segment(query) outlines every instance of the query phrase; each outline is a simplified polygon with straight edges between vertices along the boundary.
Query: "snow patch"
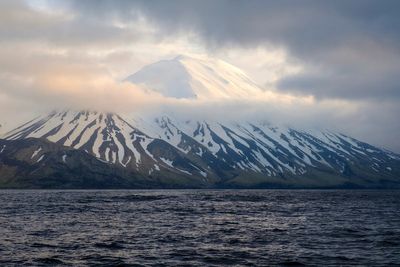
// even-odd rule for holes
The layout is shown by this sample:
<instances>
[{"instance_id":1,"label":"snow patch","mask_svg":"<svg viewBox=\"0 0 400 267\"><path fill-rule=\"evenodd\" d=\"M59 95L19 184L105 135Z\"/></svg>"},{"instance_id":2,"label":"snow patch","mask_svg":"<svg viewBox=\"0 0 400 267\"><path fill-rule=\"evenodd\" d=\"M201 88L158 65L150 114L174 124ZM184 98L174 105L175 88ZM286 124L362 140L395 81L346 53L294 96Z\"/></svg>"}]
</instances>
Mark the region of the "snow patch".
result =
<instances>
[{"instance_id":1,"label":"snow patch","mask_svg":"<svg viewBox=\"0 0 400 267\"><path fill-rule=\"evenodd\" d=\"M173 163L173 161L168 159L166 159L162 157L160 157L161 160L170 167L173 168L174 168Z\"/></svg>"},{"instance_id":2,"label":"snow patch","mask_svg":"<svg viewBox=\"0 0 400 267\"><path fill-rule=\"evenodd\" d=\"M31 159L32 159L37 156L37 155L42 149L42 147L39 147L38 149L34 151L31 157Z\"/></svg>"},{"instance_id":3,"label":"snow patch","mask_svg":"<svg viewBox=\"0 0 400 267\"><path fill-rule=\"evenodd\" d=\"M38 163L43 160L43 159L45 155L44 154L35 162Z\"/></svg>"}]
</instances>

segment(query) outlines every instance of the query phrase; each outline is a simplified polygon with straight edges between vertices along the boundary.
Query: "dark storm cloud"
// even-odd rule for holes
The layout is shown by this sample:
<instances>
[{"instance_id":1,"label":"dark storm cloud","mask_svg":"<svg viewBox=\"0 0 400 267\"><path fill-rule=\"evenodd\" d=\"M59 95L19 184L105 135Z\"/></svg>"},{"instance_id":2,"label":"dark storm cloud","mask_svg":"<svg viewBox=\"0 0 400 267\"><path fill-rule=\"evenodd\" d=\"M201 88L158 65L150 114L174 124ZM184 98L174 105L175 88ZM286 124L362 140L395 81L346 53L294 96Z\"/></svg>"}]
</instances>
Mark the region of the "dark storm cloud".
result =
<instances>
[{"instance_id":1,"label":"dark storm cloud","mask_svg":"<svg viewBox=\"0 0 400 267\"><path fill-rule=\"evenodd\" d=\"M131 28L127 31L117 27L108 21L103 21L88 17L76 16L69 14L45 12L41 10L36 10L29 6L23 1L16 0L14 1L5 1L1 3L0 16L0 43L25 42L39 41L56 45L60 47L76 46L83 45L87 46L94 45L99 46L112 45L116 45L124 41L134 41L139 38L140 33Z\"/></svg>"},{"instance_id":2,"label":"dark storm cloud","mask_svg":"<svg viewBox=\"0 0 400 267\"><path fill-rule=\"evenodd\" d=\"M210 49L218 49L225 46L257 47L267 45L274 45L285 47L292 56L300 60L307 68L302 76L288 77L279 84L279 89L304 94L309 94L324 98L328 97L339 98L399 98L400 94L398 89L400 68L400 25L400 1L370 1L366 0L338 1L232 1L225 0L213 1L189 1L178 0L176 1L80 1L70 2L69 6L84 16L102 20L106 18L118 18L127 22L140 15L144 16L159 29L158 34L167 36L186 31L197 33Z\"/></svg>"},{"instance_id":3,"label":"dark storm cloud","mask_svg":"<svg viewBox=\"0 0 400 267\"><path fill-rule=\"evenodd\" d=\"M343 98L351 100L357 100L361 98L378 100L391 99L400 99L400 75L399 77L400 69L396 72L388 73L384 73L378 72L370 73L366 71L352 71L344 72L339 68L334 70L334 72L323 72L311 73L313 72L287 77L280 81L278 85L279 89L288 91L299 94L308 94L320 99L333 98Z\"/></svg>"}]
</instances>

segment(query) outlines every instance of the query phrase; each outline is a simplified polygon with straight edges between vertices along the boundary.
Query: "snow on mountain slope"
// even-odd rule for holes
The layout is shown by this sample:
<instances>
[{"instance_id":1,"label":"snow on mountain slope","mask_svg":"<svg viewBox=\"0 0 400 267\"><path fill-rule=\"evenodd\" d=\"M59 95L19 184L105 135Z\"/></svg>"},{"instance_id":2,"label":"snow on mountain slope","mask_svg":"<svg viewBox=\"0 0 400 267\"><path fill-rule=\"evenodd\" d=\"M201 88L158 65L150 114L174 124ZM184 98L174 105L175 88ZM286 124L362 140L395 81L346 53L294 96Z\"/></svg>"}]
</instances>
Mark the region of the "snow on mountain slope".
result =
<instances>
[{"instance_id":1,"label":"snow on mountain slope","mask_svg":"<svg viewBox=\"0 0 400 267\"><path fill-rule=\"evenodd\" d=\"M52 142L58 143L78 149L82 149L94 154L98 158L114 163L119 162L122 166L134 161L137 165L140 161L140 154L135 146L132 142L126 142L127 139L131 140L130 134L133 130L131 126L118 116L113 114L107 114L87 111L83 112L78 112L65 111L61 112L54 112L46 116L37 118L18 128L8 133L6 138L12 140L32 137L35 138L45 138ZM139 132L131 136L135 138L148 138Z\"/></svg>"},{"instance_id":2,"label":"snow on mountain slope","mask_svg":"<svg viewBox=\"0 0 400 267\"><path fill-rule=\"evenodd\" d=\"M60 112L54 112L48 115L36 118L10 132L5 135L5 139L12 140L16 140L28 138L44 138L52 142L82 150L94 155L101 160L113 164L117 164L127 168L133 168L141 172L150 173L162 171L164 169L169 169L169 171L188 174L188 170L198 175L205 172L205 170L189 159L182 160L182 151L177 150L167 142L160 140L156 140L140 130L134 127L117 114L106 113L87 111L76 112L72 111L64 111ZM178 160L173 166L168 163L172 160ZM159 151L159 147L162 147L162 151Z\"/></svg>"},{"instance_id":3,"label":"snow on mountain slope","mask_svg":"<svg viewBox=\"0 0 400 267\"><path fill-rule=\"evenodd\" d=\"M185 146L183 139L188 139L202 148L198 152L199 156L206 151L223 161L233 168L238 168L273 175L285 172L296 174L306 173L308 167L336 170L340 172L344 172L348 163L361 157L371 161L371 165L380 166L380 170L386 169L381 163L395 158L400 160L398 156L341 134L314 131L306 132L284 127L278 127L259 122L233 123L223 123L208 121L174 120L166 116L154 119L152 134L155 138L163 139L187 154L191 147Z\"/></svg>"},{"instance_id":4,"label":"snow on mountain slope","mask_svg":"<svg viewBox=\"0 0 400 267\"><path fill-rule=\"evenodd\" d=\"M398 170L399 155L385 151L341 134L315 131L302 131L285 127L279 127L260 122L226 123L211 121L179 120L166 115L153 118L139 118L125 119L116 114L85 111L81 112L64 111L37 118L8 133L5 138L11 140L30 138L44 138L52 142L83 150L95 156L100 160L151 175L167 170L181 175L209 177L218 177L230 172L239 173L250 173L271 177L285 175L300 176L316 170L339 175L347 175L361 167L364 172L390 176Z\"/></svg>"},{"instance_id":5,"label":"snow on mountain slope","mask_svg":"<svg viewBox=\"0 0 400 267\"><path fill-rule=\"evenodd\" d=\"M261 93L261 89L245 74L239 69L223 61L207 57L195 56L179 56L171 60L163 60L153 64L146 66L133 75L129 76L126 80L134 83L143 85L151 90L156 90L165 96L177 98L194 98L203 99L226 98L239 98L253 96Z\"/></svg>"}]
</instances>

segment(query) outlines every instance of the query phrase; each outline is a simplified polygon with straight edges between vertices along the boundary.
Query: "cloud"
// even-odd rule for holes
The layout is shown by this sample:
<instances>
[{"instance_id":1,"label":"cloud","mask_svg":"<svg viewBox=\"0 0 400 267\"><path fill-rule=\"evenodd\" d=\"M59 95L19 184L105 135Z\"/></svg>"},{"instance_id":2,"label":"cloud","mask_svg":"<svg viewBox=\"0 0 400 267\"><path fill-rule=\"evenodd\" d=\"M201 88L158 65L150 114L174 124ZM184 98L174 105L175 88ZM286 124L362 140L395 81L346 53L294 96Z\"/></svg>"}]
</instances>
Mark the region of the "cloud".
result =
<instances>
[{"instance_id":1,"label":"cloud","mask_svg":"<svg viewBox=\"0 0 400 267\"><path fill-rule=\"evenodd\" d=\"M393 100L400 101L400 64L398 52L390 48L383 48L375 43L364 43L346 47L337 47L335 50L329 51L321 58L320 64L314 65L310 64L303 66L303 71L294 75L285 77L278 82L278 89L288 92L291 91L300 94L311 94L319 98L337 98L359 100L357 99Z\"/></svg>"},{"instance_id":2,"label":"cloud","mask_svg":"<svg viewBox=\"0 0 400 267\"><path fill-rule=\"evenodd\" d=\"M0 79L2 83L2 87L0 98L17 101L23 101L28 103L30 108L35 107L34 111L41 107L47 110L67 107L77 109L91 109L117 112L128 111L134 111L150 105L155 105L163 100L161 95L143 89L130 83L116 81L105 69L95 65L92 66L77 62L68 62L54 60L51 64L37 67L31 69L28 76L12 74L4 74L0 75Z\"/></svg>"},{"instance_id":3,"label":"cloud","mask_svg":"<svg viewBox=\"0 0 400 267\"><path fill-rule=\"evenodd\" d=\"M36 41L55 45L66 48L71 46L82 47L92 47L108 48L119 45L122 42L133 42L137 41L143 37L143 32L147 31L146 25L135 23L130 27L122 28L115 22L97 20L81 17L61 9L50 10L41 10L35 9L20 0L14 1L5 1L1 3L2 7L0 11L0 34L1 38L0 43L5 42L29 42Z\"/></svg>"},{"instance_id":4,"label":"cloud","mask_svg":"<svg viewBox=\"0 0 400 267\"><path fill-rule=\"evenodd\" d=\"M400 132L400 88L400 31L399 2L359 0L326 2L306 0L302 1L210 1L181 0L171 1L90 1L56 1L50 0L28 1L16 0L0 2L0 124L31 118L34 112L41 112L56 107L92 108L132 113L151 110L159 112L168 111L195 117L220 117L244 120L250 118L274 121L299 127L327 128L347 133L376 144L400 151L398 139ZM242 68L266 89L264 93L247 100L229 100L191 101L166 98L120 81L143 66L162 59L172 58L177 54L190 52L214 55Z\"/></svg>"},{"instance_id":5,"label":"cloud","mask_svg":"<svg viewBox=\"0 0 400 267\"><path fill-rule=\"evenodd\" d=\"M195 32L211 50L219 50L231 46L252 48L260 46L271 45L286 48L292 57L300 59L307 68L305 74L290 77L282 83L281 89L306 94L314 94L321 97L354 98L373 97L377 95L381 98L399 97L397 86L398 82L399 64L392 61L400 62L400 20L398 13L400 2L391 0L382 2L360 0L327 2L315 1L254 1L250 3L238 1L134 1L92 1L71 1L69 7L76 12L102 20L118 17L120 21L130 21L140 13L156 30L159 36L177 35L183 32ZM322 71L315 71L316 67Z\"/></svg>"}]
</instances>

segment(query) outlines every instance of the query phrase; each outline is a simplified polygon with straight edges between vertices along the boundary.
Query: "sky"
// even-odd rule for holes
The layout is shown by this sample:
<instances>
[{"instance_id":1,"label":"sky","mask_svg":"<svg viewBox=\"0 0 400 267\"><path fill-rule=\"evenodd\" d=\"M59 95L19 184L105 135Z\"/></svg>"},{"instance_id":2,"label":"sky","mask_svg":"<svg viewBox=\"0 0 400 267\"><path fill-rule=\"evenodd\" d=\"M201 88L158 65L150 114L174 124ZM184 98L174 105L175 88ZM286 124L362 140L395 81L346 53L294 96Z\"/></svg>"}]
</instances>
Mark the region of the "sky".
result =
<instances>
[{"instance_id":1,"label":"sky","mask_svg":"<svg viewBox=\"0 0 400 267\"><path fill-rule=\"evenodd\" d=\"M90 1L5 0L0 3L0 132L41 112L65 106L77 108L101 108L135 114L138 110L155 109L165 104L185 114L194 109L212 115L217 113L240 117L258 117L303 127L316 127L338 131L400 153L400 87L400 1L343 0L331 1L291 0L267 1L206 0L142 1L104 0ZM264 91L274 95L273 100L258 96L250 100L246 99L226 101L214 100L193 103L168 98L142 91L134 85L120 82L146 65L160 60L173 58L180 54L200 54L222 59L246 72Z\"/></svg>"}]
</instances>

